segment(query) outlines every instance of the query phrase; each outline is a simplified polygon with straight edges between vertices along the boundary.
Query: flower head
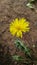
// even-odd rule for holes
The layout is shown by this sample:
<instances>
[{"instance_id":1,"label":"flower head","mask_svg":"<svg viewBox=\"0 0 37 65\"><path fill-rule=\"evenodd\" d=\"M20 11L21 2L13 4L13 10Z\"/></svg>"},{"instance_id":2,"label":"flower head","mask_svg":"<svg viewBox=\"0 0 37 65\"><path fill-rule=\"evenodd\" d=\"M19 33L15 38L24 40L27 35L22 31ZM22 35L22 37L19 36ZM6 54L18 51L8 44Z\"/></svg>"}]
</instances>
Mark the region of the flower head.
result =
<instances>
[{"instance_id":1,"label":"flower head","mask_svg":"<svg viewBox=\"0 0 37 65\"><path fill-rule=\"evenodd\" d=\"M17 35L15 36L23 38L22 37L23 33L24 31L24 33L29 31L30 27L29 29L29 22L27 22L25 18L19 19L17 18L11 22L10 27L10 31L13 36Z\"/></svg>"}]
</instances>

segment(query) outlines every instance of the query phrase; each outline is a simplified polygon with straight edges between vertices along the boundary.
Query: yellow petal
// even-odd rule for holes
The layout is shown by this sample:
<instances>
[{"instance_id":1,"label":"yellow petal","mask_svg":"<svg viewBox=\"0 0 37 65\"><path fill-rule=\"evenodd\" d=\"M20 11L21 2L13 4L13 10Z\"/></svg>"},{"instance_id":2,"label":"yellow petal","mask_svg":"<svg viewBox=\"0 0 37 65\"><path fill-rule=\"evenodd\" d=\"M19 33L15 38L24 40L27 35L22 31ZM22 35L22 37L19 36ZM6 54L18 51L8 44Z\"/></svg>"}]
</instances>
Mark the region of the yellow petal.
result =
<instances>
[{"instance_id":1,"label":"yellow petal","mask_svg":"<svg viewBox=\"0 0 37 65\"><path fill-rule=\"evenodd\" d=\"M20 31L17 32L17 37L21 37L22 39L22 32Z\"/></svg>"}]
</instances>

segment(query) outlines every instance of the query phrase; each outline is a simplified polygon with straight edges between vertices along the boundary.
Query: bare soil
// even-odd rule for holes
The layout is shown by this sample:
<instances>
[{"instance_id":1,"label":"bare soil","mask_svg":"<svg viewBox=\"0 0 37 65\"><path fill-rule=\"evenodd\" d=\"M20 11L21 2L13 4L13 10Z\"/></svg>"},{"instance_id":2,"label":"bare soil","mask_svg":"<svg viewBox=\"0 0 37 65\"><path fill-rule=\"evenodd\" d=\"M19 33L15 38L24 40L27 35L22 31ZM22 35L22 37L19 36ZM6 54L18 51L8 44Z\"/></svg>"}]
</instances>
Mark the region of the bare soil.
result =
<instances>
[{"instance_id":1,"label":"bare soil","mask_svg":"<svg viewBox=\"0 0 37 65\"><path fill-rule=\"evenodd\" d=\"M17 54L22 56L24 56L24 53L22 51L17 51L15 45L14 45L14 40L17 39L16 37L12 37L12 35L10 34L10 32L9 32L9 25L10 25L10 23L12 20L16 18L21 18L23 17L27 19L27 21L29 21L30 22L30 27L31 29L30 29L30 32L28 32L28 33L24 34L23 38L22 39L24 41L24 43L26 43L30 48L33 49L33 52L35 52L33 53L34 56L37 57L37 2L34 3L34 10L30 9L26 5L27 4L27 0L0 0L0 62L1 62L1 65L5 64L4 65L26 65L22 63L19 63L17 64L17 62L14 62L12 61L11 55ZM6 57L7 54L9 54L9 57ZM8 64L8 62L11 62ZM32 63L31 65L33 65ZM1 59L1 58L3 58ZM9 61L9 60L11 60ZM10 57L10 58L9 58ZM9 58L9 59L8 59ZM8 60L7 59L8 59ZM8 61L8 62L7 61ZM30 65L30 64L29 64ZM36 65L37 65L37 64Z\"/></svg>"}]
</instances>

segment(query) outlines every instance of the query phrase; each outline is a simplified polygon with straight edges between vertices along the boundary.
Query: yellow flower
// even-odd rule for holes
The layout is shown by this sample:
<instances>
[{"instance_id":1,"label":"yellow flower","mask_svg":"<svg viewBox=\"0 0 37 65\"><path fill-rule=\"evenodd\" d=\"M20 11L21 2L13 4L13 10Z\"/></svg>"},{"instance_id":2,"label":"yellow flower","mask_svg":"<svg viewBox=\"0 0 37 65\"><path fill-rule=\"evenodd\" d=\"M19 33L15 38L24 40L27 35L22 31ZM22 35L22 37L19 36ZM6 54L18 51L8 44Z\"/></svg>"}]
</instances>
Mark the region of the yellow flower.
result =
<instances>
[{"instance_id":1,"label":"yellow flower","mask_svg":"<svg viewBox=\"0 0 37 65\"><path fill-rule=\"evenodd\" d=\"M27 19L23 18L20 19L17 18L11 22L10 27L10 31L13 36L17 35L15 36L20 37L22 38L23 32L26 33L24 32L29 32L29 28L30 30L29 26L29 22L25 20Z\"/></svg>"}]
</instances>

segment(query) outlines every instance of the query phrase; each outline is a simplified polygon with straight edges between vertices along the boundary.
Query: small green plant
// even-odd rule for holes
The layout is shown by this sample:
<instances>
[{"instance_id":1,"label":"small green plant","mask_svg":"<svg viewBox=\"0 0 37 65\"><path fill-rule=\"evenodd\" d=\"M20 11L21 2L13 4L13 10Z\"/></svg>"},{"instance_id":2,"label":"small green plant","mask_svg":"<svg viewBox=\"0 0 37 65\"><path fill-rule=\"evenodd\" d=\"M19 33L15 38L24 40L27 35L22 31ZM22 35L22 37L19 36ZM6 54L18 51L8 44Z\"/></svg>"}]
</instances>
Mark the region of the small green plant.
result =
<instances>
[{"instance_id":1,"label":"small green plant","mask_svg":"<svg viewBox=\"0 0 37 65\"><path fill-rule=\"evenodd\" d=\"M31 59L32 58L31 55L31 50L25 45L24 45L22 41L18 40L16 40L15 43L16 47L23 51L27 57Z\"/></svg>"},{"instance_id":2,"label":"small green plant","mask_svg":"<svg viewBox=\"0 0 37 65\"><path fill-rule=\"evenodd\" d=\"M12 60L21 61L24 59L20 56L16 55L15 55L11 57L14 59Z\"/></svg>"},{"instance_id":3,"label":"small green plant","mask_svg":"<svg viewBox=\"0 0 37 65\"><path fill-rule=\"evenodd\" d=\"M20 62L26 64L27 65L29 65L33 62L31 61L26 60L28 59L22 58L22 57L17 55L13 55L12 57L14 61Z\"/></svg>"},{"instance_id":4,"label":"small green plant","mask_svg":"<svg viewBox=\"0 0 37 65\"><path fill-rule=\"evenodd\" d=\"M17 39L15 42L15 44L16 48L22 51L23 53L24 51L24 53L26 56L25 55L26 59L18 55L14 55L12 56L13 60L17 61L18 62L23 62L25 64L30 65L32 62L35 63L34 61L36 61L37 63L37 59L31 54L32 52L31 53L32 50L26 46L23 42ZM28 59L29 59L29 60L28 61ZM34 65L35 65L35 64L34 63Z\"/></svg>"},{"instance_id":5,"label":"small green plant","mask_svg":"<svg viewBox=\"0 0 37 65\"><path fill-rule=\"evenodd\" d=\"M28 0L27 6L32 9L34 9L33 3L37 0Z\"/></svg>"}]
</instances>

